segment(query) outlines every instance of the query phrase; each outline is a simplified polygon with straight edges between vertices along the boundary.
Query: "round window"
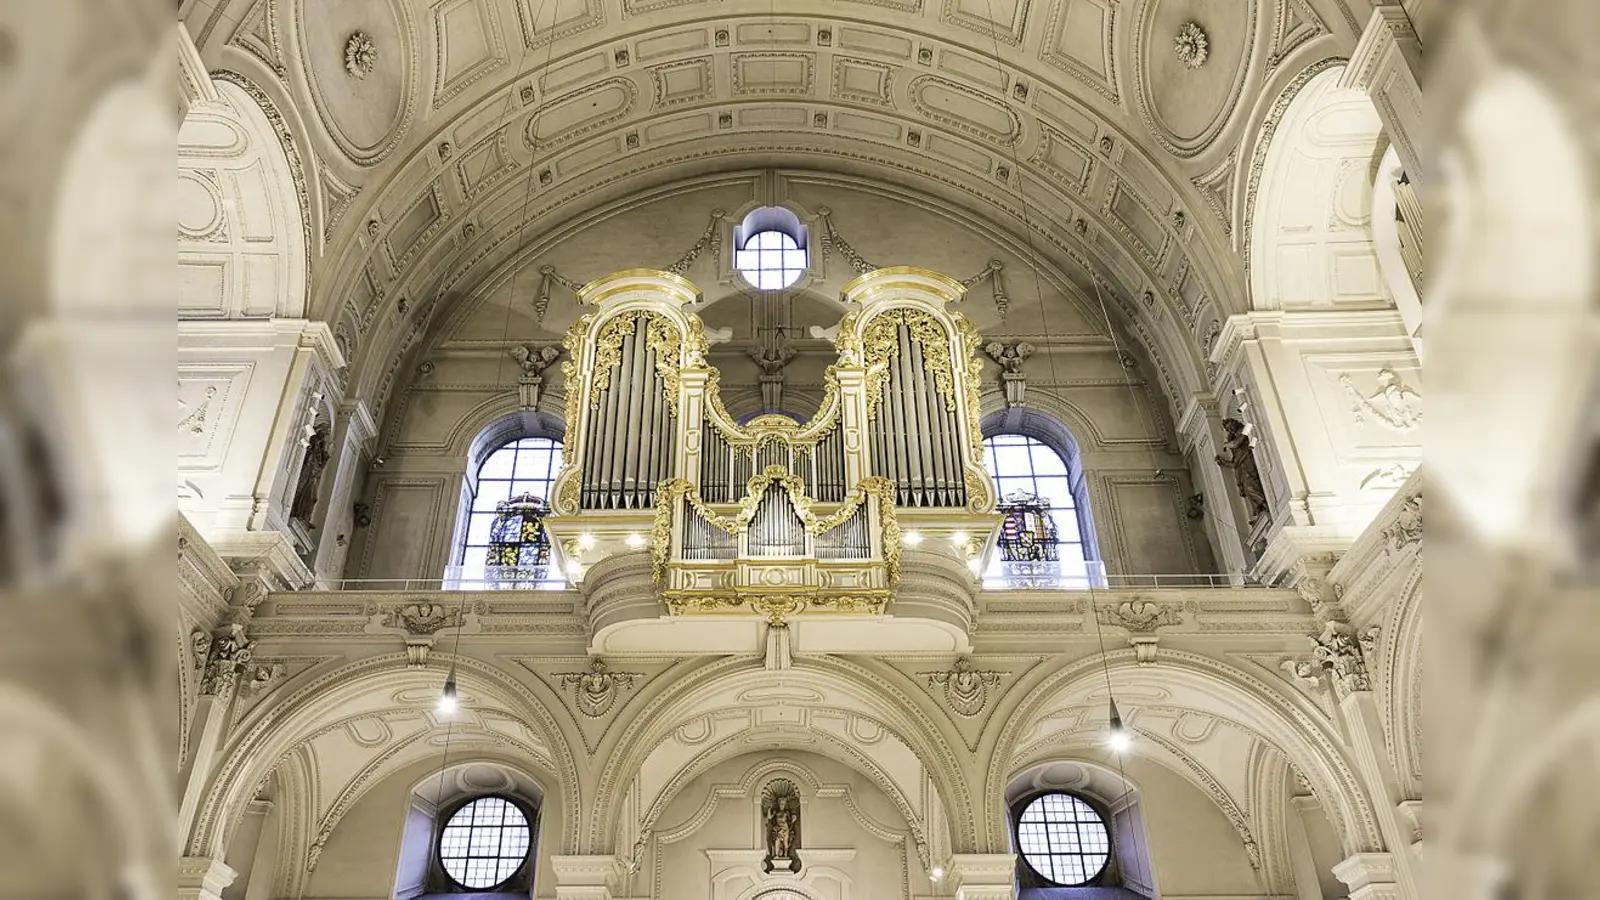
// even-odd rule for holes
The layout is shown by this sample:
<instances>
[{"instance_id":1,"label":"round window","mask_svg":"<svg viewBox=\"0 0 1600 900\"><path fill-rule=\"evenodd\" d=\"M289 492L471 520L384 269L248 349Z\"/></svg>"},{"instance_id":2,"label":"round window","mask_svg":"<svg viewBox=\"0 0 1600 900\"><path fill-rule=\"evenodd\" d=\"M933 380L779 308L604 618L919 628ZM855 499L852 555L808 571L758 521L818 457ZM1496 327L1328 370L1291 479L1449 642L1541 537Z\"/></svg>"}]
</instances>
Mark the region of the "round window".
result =
<instances>
[{"instance_id":1,"label":"round window","mask_svg":"<svg viewBox=\"0 0 1600 900\"><path fill-rule=\"evenodd\" d=\"M442 831L439 846L439 859L446 873L463 887L471 889L487 889L499 886L515 875L527 859L531 841L531 827L526 814L515 804L501 797L484 797L464 805L452 815Z\"/></svg>"},{"instance_id":2,"label":"round window","mask_svg":"<svg viewBox=\"0 0 1600 900\"><path fill-rule=\"evenodd\" d=\"M1107 827L1099 814L1080 798L1063 792L1040 795L1028 803L1017 822L1017 843L1025 862L1036 874L1057 886L1077 886L1087 884L1101 873L1109 862L1110 842Z\"/></svg>"},{"instance_id":3,"label":"round window","mask_svg":"<svg viewBox=\"0 0 1600 900\"><path fill-rule=\"evenodd\" d=\"M776 230L767 230L751 235L735 253L735 266L752 286L762 290L781 290L794 284L805 270L807 263L807 253L790 234Z\"/></svg>"}]
</instances>

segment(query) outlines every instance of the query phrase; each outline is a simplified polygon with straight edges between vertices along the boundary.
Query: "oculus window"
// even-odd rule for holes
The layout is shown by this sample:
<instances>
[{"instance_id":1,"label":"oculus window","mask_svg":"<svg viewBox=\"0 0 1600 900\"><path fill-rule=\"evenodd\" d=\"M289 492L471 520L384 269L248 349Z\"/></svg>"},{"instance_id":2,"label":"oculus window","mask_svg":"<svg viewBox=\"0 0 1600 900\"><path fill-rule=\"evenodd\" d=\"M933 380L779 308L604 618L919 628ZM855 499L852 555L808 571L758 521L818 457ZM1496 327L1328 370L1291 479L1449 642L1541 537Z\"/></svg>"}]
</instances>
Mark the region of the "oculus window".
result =
<instances>
[{"instance_id":1,"label":"oculus window","mask_svg":"<svg viewBox=\"0 0 1600 900\"><path fill-rule=\"evenodd\" d=\"M525 867L531 846L531 827L527 814L517 805L505 798L491 796L474 800L461 807L449 819L440 834L438 854L440 864L449 877L462 887L471 890L489 890L503 885Z\"/></svg>"},{"instance_id":2,"label":"oculus window","mask_svg":"<svg viewBox=\"0 0 1600 900\"><path fill-rule=\"evenodd\" d=\"M796 283L808 267L807 230L793 213L780 207L764 207L751 212L735 230L734 266L748 283L757 289L773 291L786 289Z\"/></svg>"},{"instance_id":3,"label":"oculus window","mask_svg":"<svg viewBox=\"0 0 1600 900\"><path fill-rule=\"evenodd\" d=\"M526 437L511 442L490 453L480 467L462 549L460 579L462 586L480 584L486 587L521 587L558 589L565 586L565 579L550 558L550 540L543 523L550 512L548 497L562 466L562 444L547 437Z\"/></svg>"},{"instance_id":4,"label":"oculus window","mask_svg":"<svg viewBox=\"0 0 1600 900\"><path fill-rule=\"evenodd\" d=\"M1017 846L1026 865L1041 878L1055 886L1082 886L1098 878L1110 861L1110 837L1105 821L1088 803L1076 796L1064 793L1046 793L1028 802L1017 821L1016 832Z\"/></svg>"},{"instance_id":5,"label":"oculus window","mask_svg":"<svg viewBox=\"0 0 1600 900\"><path fill-rule=\"evenodd\" d=\"M995 434L985 439L985 463L997 486L998 510L1003 516L996 555L984 577L987 587L1031 586L1022 582L1044 579L1056 584L1088 586L1090 579L1090 553L1086 553L1083 520L1067 462L1053 447L1037 439L1020 433Z\"/></svg>"}]
</instances>

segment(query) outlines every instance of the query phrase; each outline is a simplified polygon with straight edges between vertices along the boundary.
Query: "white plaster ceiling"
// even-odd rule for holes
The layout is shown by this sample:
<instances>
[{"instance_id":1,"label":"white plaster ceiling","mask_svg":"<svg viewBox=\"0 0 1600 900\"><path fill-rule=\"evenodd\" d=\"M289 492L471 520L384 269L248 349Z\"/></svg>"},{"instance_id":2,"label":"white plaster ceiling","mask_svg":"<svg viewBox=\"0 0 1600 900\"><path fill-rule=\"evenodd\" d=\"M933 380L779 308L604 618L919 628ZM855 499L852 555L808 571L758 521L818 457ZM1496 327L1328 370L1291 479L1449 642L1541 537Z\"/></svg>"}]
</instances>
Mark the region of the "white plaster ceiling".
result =
<instances>
[{"instance_id":1,"label":"white plaster ceiling","mask_svg":"<svg viewBox=\"0 0 1600 900\"><path fill-rule=\"evenodd\" d=\"M1202 355L1210 323L1248 307L1238 242L1240 200L1263 112L1306 65L1349 51L1368 8L1364 0L867 0L829 4L820 15L785 14L768 3L677 0L477 0L319 4L299 0L222 0L212 10L196 2L185 18L209 68L233 71L261 86L308 148L308 213L322 242L308 308L331 321L344 310L364 326L351 375L363 394L374 390L439 309L497 276L521 249L596 207L709 172L758 165L857 175L961 207L1035 247L1038 263L1082 291L1105 287L1115 314L1147 351L1186 374L1178 391L1207 390ZM1175 31L1191 21L1207 32L1209 55L1199 68L1187 67L1174 52ZM369 35L377 55L370 73L346 68L346 43L358 31Z\"/></svg>"}]
</instances>

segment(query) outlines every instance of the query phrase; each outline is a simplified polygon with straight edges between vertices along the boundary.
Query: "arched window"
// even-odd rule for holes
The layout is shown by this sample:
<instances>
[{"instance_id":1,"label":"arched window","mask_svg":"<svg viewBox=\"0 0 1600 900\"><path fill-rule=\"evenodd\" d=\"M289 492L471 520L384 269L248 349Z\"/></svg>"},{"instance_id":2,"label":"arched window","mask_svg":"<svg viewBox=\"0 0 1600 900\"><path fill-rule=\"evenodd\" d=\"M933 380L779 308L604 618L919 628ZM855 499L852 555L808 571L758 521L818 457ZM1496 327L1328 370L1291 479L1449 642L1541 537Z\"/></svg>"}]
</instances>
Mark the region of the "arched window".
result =
<instances>
[{"instance_id":1,"label":"arched window","mask_svg":"<svg viewBox=\"0 0 1600 900\"><path fill-rule=\"evenodd\" d=\"M985 459L990 475L995 479L1000 513L1004 516L996 554L984 576L985 587L1000 588L1101 586L1104 580L1087 515L1086 491L1080 474L1060 452L1040 438L1021 432L999 432L985 438Z\"/></svg>"},{"instance_id":2,"label":"arched window","mask_svg":"<svg viewBox=\"0 0 1600 900\"><path fill-rule=\"evenodd\" d=\"M488 891L505 886L526 867L532 842L532 829L528 815L519 805L504 797L488 796L470 801L451 814L440 834L437 853L440 866L454 883L465 890Z\"/></svg>"},{"instance_id":3,"label":"arched window","mask_svg":"<svg viewBox=\"0 0 1600 900\"><path fill-rule=\"evenodd\" d=\"M808 267L808 232L794 213L780 207L764 207L753 211L735 229L734 265L749 284L761 290L781 290L792 286Z\"/></svg>"},{"instance_id":4,"label":"arched window","mask_svg":"<svg viewBox=\"0 0 1600 900\"><path fill-rule=\"evenodd\" d=\"M550 555L550 540L543 523L550 512L549 495L562 465L562 444L549 437L523 437L505 444L485 457L478 471L454 581L461 588L533 588L560 589L566 582Z\"/></svg>"},{"instance_id":5,"label":"arched window","mask_svg":"<svg viewBox=\"0 0 1600 900\"><path fill-rule=\"evenodd\" d=\"M1081 797L1062 792L1049 792L1027 801L1016 821L1016 845L1028 870L1050 886L1066 887L1086 885L1097 880L1106 869L1111 859L1111 837L1104 818Z\"/></svg>"}]
</instances>

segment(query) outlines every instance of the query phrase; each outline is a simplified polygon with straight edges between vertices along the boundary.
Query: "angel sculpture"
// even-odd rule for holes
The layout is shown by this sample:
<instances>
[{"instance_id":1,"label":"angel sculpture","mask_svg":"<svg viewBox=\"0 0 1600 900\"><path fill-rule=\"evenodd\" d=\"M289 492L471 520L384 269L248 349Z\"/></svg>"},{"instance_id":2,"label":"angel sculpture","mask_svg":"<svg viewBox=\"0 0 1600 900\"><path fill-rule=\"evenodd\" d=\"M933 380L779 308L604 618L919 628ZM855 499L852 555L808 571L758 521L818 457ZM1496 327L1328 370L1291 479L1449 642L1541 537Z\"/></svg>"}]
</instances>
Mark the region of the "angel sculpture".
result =
<instances>
[{"instance_id":1,"label":"angel sculpture","mask_svg":"<svg viewBox=\"0 0 1600 900\"><path fill-rule=\"evenodd\" d=\"M991 341L984 346L984 352L1001 367L1001 379L1007 406L1021 406L1024 400L1026 385L1026 377L1022 370L1023 361L1035 352L1035 346L1026 342L1015 342L1009 345L996 341Z\"/></svg>"},{"instance_id":2,"label":"angel sculpture","mask_svg":"<svg viewBox=\"0 0 1600 900\"><path fill-rule=\"evenodd\" d=\"M1007 345L997 341L991 341L984 346L984 350L1002 369L1005 374L1020 375L1023 361L1034 353L1036 348L1028 342L1017 342Z\"/></svg>"},{"instance_id":3,"label":"angel sculpture","mask_svg":"<svg viewBox=\"0 0 1600 900\"><path fill-rule=\"evenodd\" d=\"M560 348L554 345L547 345L536 350L525 346L514 346L507 352L518 364L522 371L519 377L519 405L522 410L537 410L542 382L541 373L553 363L561 354Z\"/></svg>"},{"instance_id":4,"label":"angel sculpture","mask_svg":"<svg viewBox=\"0 0 1600 900\"><path fill-rule=\"evenodd\" d=\"M556 345L548 345L536 350L524 346L514 346L509 350L509 354L520 366L524 377L536 377L560 356L561 351Z\"/></svg>"}]
</instances>

